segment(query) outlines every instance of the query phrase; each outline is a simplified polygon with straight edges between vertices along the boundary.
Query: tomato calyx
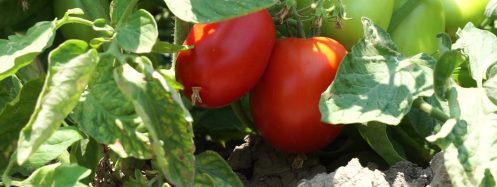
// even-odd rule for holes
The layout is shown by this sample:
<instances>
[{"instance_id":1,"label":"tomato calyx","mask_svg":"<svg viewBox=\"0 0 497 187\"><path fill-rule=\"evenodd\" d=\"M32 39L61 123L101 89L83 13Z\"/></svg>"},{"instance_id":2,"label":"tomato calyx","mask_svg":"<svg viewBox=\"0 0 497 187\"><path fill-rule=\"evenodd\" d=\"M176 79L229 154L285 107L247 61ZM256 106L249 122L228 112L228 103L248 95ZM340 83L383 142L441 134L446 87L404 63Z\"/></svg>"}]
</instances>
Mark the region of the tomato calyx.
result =
<instances>
[{"instance_id":1,"label":"tomato calyx","mask_svg":"<svg viewBox=\"0 0 497 187\"><path fill-rule=\"evenodd\" d=\"M200 91L203 89L200 87L192 87L192 93L191 98L192 104L194 107L197 103L202 103L202 100L200 96Z\"/></svg>"},{"instance_id":2,"label":"tomato calyx","mask_svg":"<svg viewBox=\"0 0 497 187\"><path fill-rule=\"evenodd\" d=\"M292 169L298 169L302 168L305 160L307 160L307 158L306 154L301 154L303 153L299 154L293 159L292 164Z\"/></svg>"}]
</instances>

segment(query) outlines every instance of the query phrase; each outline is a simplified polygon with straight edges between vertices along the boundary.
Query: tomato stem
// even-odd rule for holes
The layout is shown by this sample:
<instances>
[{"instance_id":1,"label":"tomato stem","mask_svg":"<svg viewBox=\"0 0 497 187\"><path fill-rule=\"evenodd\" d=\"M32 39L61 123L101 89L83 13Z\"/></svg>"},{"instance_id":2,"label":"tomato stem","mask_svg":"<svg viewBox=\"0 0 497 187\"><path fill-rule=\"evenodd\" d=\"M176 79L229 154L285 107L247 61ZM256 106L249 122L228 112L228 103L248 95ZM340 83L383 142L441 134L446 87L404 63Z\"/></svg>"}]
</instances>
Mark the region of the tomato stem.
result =
<instances>
[{"instance_id":1,"label":"tomato stem","mask_svg":"<svg viewBox=\"0 0 497 187\"><path fill-rule=\"evenodd\" d=\"M245 111L243 109L242 105L241 100L237 100L231 104L231 107L233 111L237 117L241 122L244 126L252 130L253 132L255 129L255 127L253 123L249 118Z\"/></svg>"},{"instance_id":2,"label":"tomato stem","mask_svg":"<svg viewBox=\"0 0 497 187\"><path fill-rule=\"evenodd\" d=\"M314 36L319 36L321 33L321 29L322 23L324 18L323 17L320 13L323 8L323 0L318 0L316 3L315 14L319 16L313 20L313 27L311 31L311 37Z\"/></svg>"},{"instance_id":3,"label":"tomato stem","mask_svg":"<svg viewBox=\"0 0 497 187\"><path fill-rule=\"evenodd\" d=\"M298 13L296 8L292 6L291 11L297 22L297 26L298 36L302 38L306 38L306 36L303 23L301 19L299 14Z\"/></svg>"},{"instance_id":4,"label":"tomato stem","mask_svg":"<svg viewBox=\"0 0 497 187\"><path fill-rule=\"evenodd\" d=\"M22 185L15 185L17 184L13 183L17 181L12 181L12 178L11 180L10 175L11 171L16 164L16 159L12 157L15 157L17 153L18 152L15 152L11 154L11 159L10 157L9 162L6 168L5 169L3 174L1 178L4 183L8 183L13 185L20 186ZM4 185L6 184L2 184ZM1 184L0 186L2 186Z\"/></svg>"},{"instance_id":5,"label":"tomato stem","mask_svg":"<svg viewBox=\"0 0 497 187\"><path fill-rule=\"evenodd\" d=\"M418 99L414 100L413 105L414 106L438 120L442 122L448 121L449 117L446 113L439 109L435 107L425 101L421 98L416 98Z\"/></svg>"}]
</instances>

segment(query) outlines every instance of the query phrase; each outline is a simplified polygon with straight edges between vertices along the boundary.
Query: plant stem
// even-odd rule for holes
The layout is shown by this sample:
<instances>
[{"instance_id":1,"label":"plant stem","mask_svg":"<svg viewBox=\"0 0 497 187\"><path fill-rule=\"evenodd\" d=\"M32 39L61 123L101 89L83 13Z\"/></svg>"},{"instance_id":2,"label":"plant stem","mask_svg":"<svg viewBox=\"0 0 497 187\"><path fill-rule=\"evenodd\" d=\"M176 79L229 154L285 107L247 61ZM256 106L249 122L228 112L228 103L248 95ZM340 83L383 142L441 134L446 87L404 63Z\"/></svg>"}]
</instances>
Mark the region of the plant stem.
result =
<instances>
[{"instance_id":1,"label":"plant stem","mask_svg":"<svg viewBox=\"0 0 497 187\"><path fill-rule=\"evenodd\" d=\"M321 33L321 28L323 20L323 15L319 15L319 17L315 20L312 31L312 36L319 36ZM318 0L316 8L315 13L321 9L323 8L323 0Z\"/></svg>"},{"instance_id":2,"label":"plant stem","mask_svg":"<svg viewBox=\"0 0 497 187\"><path fill-rule=\"evenodd\" d=\"M11 158L14 157L15 157L17 153L17 151L15 151L11 156L9 160L9 162L7 166L3 172L4 172L1 178L1 180L5 183L10 184L8 185L13 184L15 185L16 184L14 183L18 181L13 181L12 180L10 177L11 171L16 164L16 159ZM17 185L15 186L19 186L21 185Z\"/></svg>"},{"instance_id":3,"label":"plant stem","mask_svg":"<svg viewBox=\"0 0 497 187\"><path fill-rule=\"evenodd\" d=\"M85 25L91 27L93 27L93 22L82 18L76 17L68 17L64 20L60 20L60 21L56 23L56 27L57 29L61 27L63 25L69 23L76 23Z\"/></svg>"},{"instance_id":4,"label":"plant stem","mask_svg":"<svg viewBox=\"0 0 497 187\"><path fill-rule=\"evenodd\" d=\"M449 117L446 113L439 109L434 107L430 104L425 101L421 98L417 98L413 103L413 106L417 107L417 108L433 117L442 122L448 121Z\"/></svg>"},{"instance_id":5,"label":"plant stem","mask_svg":"<svg viewBox=\"0 0 497 187\"><path fill-rule=\"evenodd\" d=\"M304 38L306 38L306 36L303 23L300 17L300 16L297 11L296 8L292 7L291 10L291 11L293 15L297 21L297 27L298 27L297 29L299 37Z\"/></svg>"},{"instance_id":6,"label":"plant stem","mask_svg":"<svg viewBox=\"0 0 497 187\"><path fill-rule=\"evenodd\" d=\"M10 185L15 186L22 186L22 181L20 181L12 180L14 181L10 181ZM7 186L2 182L0 182L0 186Z\"/></svg>"},{"instance_id":7,"label":"plant stem","mask_svg":"<svg viewBox=\"0 0 497 187\"><path fill-rule=\"evenodd\" d=\"M239 99L231 104L232 109L235 114L237 117L245 127L249 128L254 131L255 130L255 126L254 125L247 115L243 109L241 102L241 99Z\"/></svg>"},{"instance_id":8,"label":"plant stem","mask_svg":"<svg viewBox=\"0 0 497 187\"><path fill-rule=\"evenodd\" d=\"M178 44L176 45L182 44L188 35L191 29L192 26L193 25L180 19L176 17L175 19L174 32L174 44ZM175 66L177 55L178 54L173 54L172 59L172 68L176 67Z\"/></svg>"}]
</instances>

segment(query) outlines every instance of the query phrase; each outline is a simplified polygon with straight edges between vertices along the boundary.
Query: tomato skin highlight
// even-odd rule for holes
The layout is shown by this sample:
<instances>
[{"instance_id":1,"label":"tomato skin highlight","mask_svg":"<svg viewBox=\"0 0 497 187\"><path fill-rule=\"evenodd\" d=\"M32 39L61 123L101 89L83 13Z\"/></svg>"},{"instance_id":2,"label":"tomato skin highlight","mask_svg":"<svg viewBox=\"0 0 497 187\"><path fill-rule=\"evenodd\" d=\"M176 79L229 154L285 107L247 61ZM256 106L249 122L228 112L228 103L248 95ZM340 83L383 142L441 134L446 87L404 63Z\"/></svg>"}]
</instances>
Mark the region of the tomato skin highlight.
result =
<instances>
[{"instance_id":1,"label":"tomato skin highlight","mask_svg":"<svg viewBox=\"0 0 497 187\"><path fill-rule=\"evenodd\" d=\"M193 49L187 51L183 51L178 54L176 66L176 79L185 86L183 92L187 98L192 99L192 87L200 87L201 89L199 93L201 101L196 100L194 105L206 108L218 108L229 104L238 99L250 90L256 83L262 75L266 67L270 57L272 49L276 40L276 33L272 18L267 10L263 10L255 13L229 20L215 23L205 24L195 24L184 44L189 45L194 45Z\"/></svg>"},{"instance_id":2,"label":"tomato skin highlight","mask_svg":"<svg viewBox=\"0 0 497 187\"><path fill-rule=\"evenodd\" d=\"M334 78L340 62L347 53L346 49L335 40L324 37L315 37L307 39L288 38L277 41L269 64L262 78L251 92L250 99L251 112L257 129L264 138L268 142L278 149L286 152L297 153L306 153L318 150L334 140L341 130L343 126L332 125L321 122L321 115L319 109L319 102L321 94L328 88Z\"/></svg>"}]
</instances>

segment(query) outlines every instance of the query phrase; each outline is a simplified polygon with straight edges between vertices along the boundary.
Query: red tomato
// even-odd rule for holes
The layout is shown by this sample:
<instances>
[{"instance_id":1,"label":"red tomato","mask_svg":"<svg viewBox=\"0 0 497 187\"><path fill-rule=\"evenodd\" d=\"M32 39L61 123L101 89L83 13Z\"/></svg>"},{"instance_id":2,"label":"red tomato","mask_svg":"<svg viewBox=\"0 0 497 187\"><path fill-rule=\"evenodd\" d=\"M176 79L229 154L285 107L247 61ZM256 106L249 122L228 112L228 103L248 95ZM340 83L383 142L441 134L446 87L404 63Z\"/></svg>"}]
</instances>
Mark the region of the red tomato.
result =
<instances>
[{"instance_id":1,"label":"red tomato","mask_svg":"<svg viewBox=\"0 0 497 187\"><path fill-rule=\"evenodd\" d=\"M257 128L260 133L270 144L283 151L297 153L311 152L322 148L336 138L342 127L329 125L320 121L321 117L319 106L320 94L324 92L334 79L339 64L347 52L345 48L335 40L324 37L315 37L308 39L287 38L277 41L269 64L263 76L251 93L250 99L251 111Z\"/></svg>"},{"instance_id":2,"label":"red tomato","mask_svg":"<svg viewBox=\"0 0 497 187\"><path fill-rule=\"evenodd\" d=\"M216 108L224 106L238 99L250 90L256 83L263 73L270 57L275 41L276 34L274 25L271 16L267 10L263 10L252 14L220 22L208 24L195 24L184 44L196 46L191 50L179 52L176 65L176 79L185 86L183 93L191 100L194 105L201 106L207 108ZM194 94L194 90L199 91L199 94Z\"/></svg>"}]
</instances>

